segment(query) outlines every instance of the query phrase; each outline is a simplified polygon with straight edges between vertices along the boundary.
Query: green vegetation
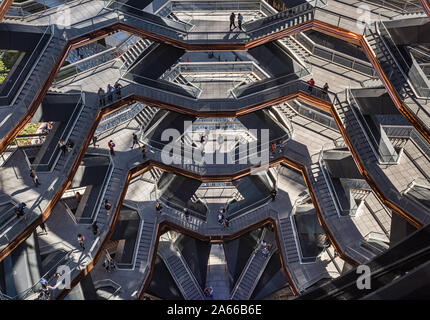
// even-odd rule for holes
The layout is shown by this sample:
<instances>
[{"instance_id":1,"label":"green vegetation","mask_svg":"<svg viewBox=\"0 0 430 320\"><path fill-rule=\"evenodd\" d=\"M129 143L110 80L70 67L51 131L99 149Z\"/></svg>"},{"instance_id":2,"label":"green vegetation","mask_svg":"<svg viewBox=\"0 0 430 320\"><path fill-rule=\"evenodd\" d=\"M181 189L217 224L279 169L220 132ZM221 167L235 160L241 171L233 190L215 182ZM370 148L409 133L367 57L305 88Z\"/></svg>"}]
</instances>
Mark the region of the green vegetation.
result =
<instances>
[{"instance_id":1,"label":"green vegetation","mask_svg":"<svg viewBox=\"0 0 430 320\"><path fill-rule=\"evenodd\" d=\"M41 124L42 123L27 123L25 127L23 128L18 136L19 145L26 145L30 144L33 138L34 137L23 138L19 138L20 136L25 135L30 135L35 134Z\"/></svg>"},{"instance_id":2,"label":"green vegetation","mask_svg":"<svg viewBox=\"0 0 430 320\"><path fill-rule=\"evenodd\" d=\"M0 58L0 84L4 83L3 82L6 78L10 71L13 67L19 58L21 53L16 51L5 51Z\"/></svg>"}]
</instances>

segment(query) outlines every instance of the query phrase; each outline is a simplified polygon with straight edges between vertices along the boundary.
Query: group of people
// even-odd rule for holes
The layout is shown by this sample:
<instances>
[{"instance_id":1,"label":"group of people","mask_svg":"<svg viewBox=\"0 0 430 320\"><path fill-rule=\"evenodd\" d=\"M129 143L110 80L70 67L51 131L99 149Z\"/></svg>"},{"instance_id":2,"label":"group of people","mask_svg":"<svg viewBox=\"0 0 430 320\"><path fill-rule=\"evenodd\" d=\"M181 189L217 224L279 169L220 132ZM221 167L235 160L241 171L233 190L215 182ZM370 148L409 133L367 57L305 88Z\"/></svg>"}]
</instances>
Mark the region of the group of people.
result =
<instances>
[{"instance_id":1,"label":"group of people","mask_svg":"<svg viewBox=\"0 0 430 320\"><path fill-rule=\"evenodd\" d=\"M137 144L141 150L143 158L147 157L146 156L146 149L145 145L141 145L139 141L138 136L134 133L132 133L132 144L131 149L133 149ZM108 147L112 156L115 156L115 149L116 145L113 140L109 140L108 143ZM95 142L94 143L95 145Z\"/></svg>"},{"instance_id":2,"label":"group of people","mask_svg":"<svg viewBox=\"0 0 430 320\"><path fill-rule=\"evenodd\" d=\"M259 250L265 258L267 258L269 254L272 247L272 244L268 244L265 240L262 240L260 244Z\"/></svg>"},{"instance_id":3,"label":"group of people","mask_svg":"<svg viewBox=\"0 0 430 320\"><path fill-rule=\"evenodd\" d=\"M213 287L211 286L207 287L204 290L204 294L207 298L208 297L212 298L214 293Z\"/></svg>"},{"instance_id":4,"label":"group of people","mask_svg":"<svg viewBox=\"0 0 430 320\"><path fill-rule=\"evenodd\" d=\"M272 142L270 146L271 156L273 158L275 156L276 152L277 149L280 154L283 153L283 149L285 144L285 141L281 139L277 142L279 143L273 142Z\"/></svg>"},{"instance_id":5,"label":"group of people","mask_svg":"<svg viewBox=\"0 0 430 320\"><path fill-rule=\"evenodd\" d=\"M236 19L236 15L232 12L230 16L230 31L234 30L236 27L235 21ZM238 25L237 27L241 30L243 30L242 27L243 19L243 15L242 17L241 13L238 13L237 17L237 21ZM232 28L233 26L233 30Z\"/></svg>"},{"instance_id":6,"label":"group of people","mask_svg":"<svg viewBox=\"0 0 430 320\"><path fill-rule=\"evenodd\" d=\"M115 94L117 99L121 98L121 91L122 85L118 82L113 85L115 86L111 86L111 84L108 84L106 91L102 88L100 87L97 93L99 98L99 102L101 106L107 105L106 104L106 95L107 97L107 101L109 102L113 102L113 98Z\"/></svg>"},{"instance_id":7,"label":"group of people","mask_svg":"<svg viewBox=\"0 0 430 320\"><path fill-rule=\"evenodd\" d=\"M106 256L104 261L103 265L106 271L107 272L116 271L117 269L115 262L110 256Z\"/></svg>"},{"instance_id":8,"label":"group of people","mask_svg":"<svg viewBox=\"0 0 430 320\"><path fill-rule=\"evenodd\" d=\"M71 152L74 146L74 144L72 140L70 139L69 138L66 144L63 139L59 139L58 144L59 149L61 150L63 155L67 152L65 151Z\"/></svg>"},{"instance_id":9,"label":"group of people","mask_svg":"<svg viewBox=\"0 0 430 320\"><path fill-rule=\"evenodd\" d=\"M224 228L229 226L229 218L225 216L226 211L225 208L221 207L217 215L218 223L224 227Z\"/></svg>"},{"instance_id":10,"label":"group of people","mask_svg":"<svg viewBox=\"0 0 430 320\"><path fill-rule=\"evenodd\" d=\"M329 86L327 82L326 81L322 89L321 95L323 98L327 98L328 94ZM308 88L307 89L311 94L313 93L313 89L315 86L315 82L313 78L312 78L306 82L308 84Z\"/></svg>"}]
</instances>

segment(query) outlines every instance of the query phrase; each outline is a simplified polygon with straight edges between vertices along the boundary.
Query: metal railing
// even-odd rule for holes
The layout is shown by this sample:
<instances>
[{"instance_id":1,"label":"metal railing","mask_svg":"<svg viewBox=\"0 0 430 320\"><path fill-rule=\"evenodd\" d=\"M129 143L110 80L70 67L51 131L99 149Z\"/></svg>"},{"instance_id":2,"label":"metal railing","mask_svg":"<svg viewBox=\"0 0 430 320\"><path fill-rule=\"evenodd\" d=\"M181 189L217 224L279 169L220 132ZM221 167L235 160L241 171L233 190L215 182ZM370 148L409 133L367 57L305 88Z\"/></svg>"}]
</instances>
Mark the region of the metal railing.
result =
<instances>
[{"instance_id":1,"label":"metal railing","mask_svg":"<svg viewBox=\"0 0 430 320\"><path fill-rule=\"evenodd\" d=\"M92 0L60 0L62 1L54 0L28 0L20 3L16 2L12 3L10 8L14 10L8 10L6 17L19 18L28 20L28 19L41 17L46 14L53 11L58 12L65 10L72 4L75 5L78 5ZM66 5L68 7L62 7ZM17 15L14 13L17 12Z\"/></svg>"},{"instance_id":2,"label":"metal railing","mask_svg":"<svg viewBox=\"0 0 430 320\"><path fill-rule=\"evenodd\" d=\"M165 79L171 81L179 75L189 73L209 73L213 74L220 73L253 73L261 80L267 79L271 77L253 61L212 62L179 62L169 70L164 73L159 79Z\"/></svg>"},{"instance_id":3,"label":"metal railing","mask_svg":"<svg viewBox=\"0 0 430 320\"><path fill-rule=\"evenodd\" d=\"M377 32L393 59L395 61L405 80L409 82L412 89L417 97L426 99L430 98L430 83L428 79L422 70L416 62L415 64L413 59L408 63L398 48L386 27L382 21L375 23Z\"/></svg>"},{"instance_id":4,"label":"metal railing","mask_svg":"<svg viewBox=\"0 0 430 320\"><path fill-rule=\"evenodd\" d=\"M373 77L377 77L377 73L369 62L356 58L347 55L331 49L327 47L317 44L304 34L303 33L299 33L294 37L298 40L313 54L323 59L340 65L347 68Z\"/></svg>"},{"instance_id":5,"label":"metal railing","mask_svg":"<svg viewBox=\"0 0 430 320\"><path fill-rule=\"evenodd\" d=\"M45 29L38 42L32 51L30 56L25 64L22 68L14 83L10 87L8 93L4 96L0 97L0 100L7 99L8 96L10 96L11 92L16 89L18 82L22 83L14 96L15 96L12 101L12 105L14 103L29 79L40 60L45 51L49 44L54 38L54 25L48 25ZM38 77L37 78L39 80L38 87L39 89L42 83ZM45 39L50 32L50 35L48 41L45 41ZM24 80L21 79L24 75L25 72L27 75ZM35 60L36 54L40 55ZM26 96L32 92L31 91L27 93ZM9 104L8 102L4 104Z\"/></svg>"},{"instance_id":6,"label":"metal railing","mask_svg":"<svg viewBox=\"0 0 430 320\"><path fill-rule=\"evenodd\" d=\"M136 84L150 87L154 87L162 90L171 92L182 95L187 94L192 98L196 98L201 94L201 89L191 84L189 86L177 83L173 83L166 81L153 79L134 74L128 72L124 69L119 69L121 77L123 77L136 83Z\"/></svg>"},{"instance_id":7,"label":"metal railing","mask_svg":"<svg viewBox=\"0 0 430 320\"><path fill-rule=\"evenodd\" d=\"M106 174L102 183L102 188L98 194L92 210L91 213L90 217L82 217L79 219L79 223L82 224L90 224L97 219L98 214L100 211L100 209L103 204L103 199L108 187L110 183L110 179L111 179L114 168L114 163L110 156L109 155L109 160L110 162ZM85 207L84 210L86 209Z\"/></svg>"},{"instance_id":8,"label":"metal railing","mask_svg":"<svg viewBox=\"0 0 430 320\"><path fill-rule=\"evenodd\" d=\"M85 93L81 90L80 97L77 104L66 125L59 139L64 141L65 144L68 141L77 122L85 106L84 102L85 100ZM55 144L52 151L51 155L46 163L39 163L35 164L33 163L30 165L31 169L38 171L49 171L53 169L61 156L61 150L58 149L57 144ZM51 161L55 158L54 162Z\"/></svg>"},{"instance_id":9,"label":"metal railing","mask_svg":"<svg viewBox=\"0 0 430 320\"><path fill-rule=\"evenodd\" d=\"M121 292L122 286L117 283L114 281L110 279L101 279L103 280L98 280L94 282L94 287L95 285L96 290L101 288L104 287L111 287L115 289L115 291L107 298L105 299L109 300L118 293Z\"/></svg>"},{"instance_id":10,"label":"metal railing","mask_svg":"<svg viewBox=\"0 0 430 320\"><path fill-rule=\"evenodd\" d=\"M56 279L55 274L58 266L63 265L67 265L67 266L71 263L72 259L71 254L77 249L72 249L65 252L63 257L56 262L54 266L49 269L42 277L48 281L48 285L52 286L54 281ZM39 293L42 287L40 280L31 287L23 292L20 293L13 297L13 300L25 300L33 298L35 294Z\"/></svg>"},{"instance_id":11,"label":"metal railing","mask_svg":"<svg viewBox=\"0 0 430 320\"><path fill-rule=\"evenodd\" d=\"M346 94L347 100L350 107L353 112L354 116L371 147L372 151L374 152L375 156L381 164L398 164L399 156L392 146L387 136L384 142L382 136L384 133L382 127L381 130L381 137L378 141L374 135L362 113L361 113L359 105L356 100L350 89L346 89ZM385 146L388 151L389 151L391 146L391 153L383 150L381 146Z\"/></svg>"},{"instance_id":12,"label":"metal railing","mask_svg":"<svg viewBox=\"0 0 430 320\"><path fill-rule=\"evenodd\" d=\"M161 16L168 16L172 12L204 12L208 11L212 13L216 11L217 12L225 12L229 13L233 11L235 12L242 11L259 11L266 15L270 15L276 13L276 10L271 7L267 2L258 0L250 1L218 1L197 0L189 1L177 1L173 0L167 2L154 13Z\"/></svg>"},{"instance_id":13,"label":"metal railing","mask_svg":"<svg viewBox=\"0 0 430 320\"><path fill-rule=\"evenodd\" d=\"M329 171L325 164L323 157L324 155L324 151L328 151L327 146L322 146L319 156L318 162L320 168L322 172L327 186L333 202L335 206L338 217L353 216L357 213L358 207L354 200L353 207L344 208L336 192L330 177ZM351 190L346 191L345 189L345 193L349 191ZM352 197L351 193L349 197Z\"/></svg>"},{"instance_id":14,"label":"metal railing","mask_svg":"<svg viewBox=\"0 0 430 320\"><path fill-rule=\"evenodd\" d=\"M114 54L117 50L117 48L113 47L78 61L62 67L57 74L55 79L54 84L56 83L77 75L88 70L99 67L101 65L111 61L116 58Z\"/></svg>"}]
</instances>

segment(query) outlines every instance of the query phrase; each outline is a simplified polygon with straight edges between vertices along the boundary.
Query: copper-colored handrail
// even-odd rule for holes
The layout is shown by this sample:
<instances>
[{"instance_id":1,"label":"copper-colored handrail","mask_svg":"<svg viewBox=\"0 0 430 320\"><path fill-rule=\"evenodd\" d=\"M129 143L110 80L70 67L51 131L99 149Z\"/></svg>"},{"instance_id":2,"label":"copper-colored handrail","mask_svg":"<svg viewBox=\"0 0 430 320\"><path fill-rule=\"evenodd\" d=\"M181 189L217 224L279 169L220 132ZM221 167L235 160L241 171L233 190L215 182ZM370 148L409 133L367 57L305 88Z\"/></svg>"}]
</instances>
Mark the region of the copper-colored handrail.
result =
<instances>
[{"instance_id":1,"label":"copper-colored handrail","mask_svg":"<svg viewBox=\"0 0 430 320\"><path fill-rule=\"evenodd\" d=\"M430 16L430 5L428 0L420 0L420 2L426 13L429 18Z\"/></svg>"},{"instance_id":2,"label":"copper-colored handrail","mask_svg":"<svg viewBox=\"0 0 430 320\"><path fill-rule=\"evenodd\" d=\"M114 213L114 221L110 224L108 232L96 254L91 261L72 282L72 289L87 274L88 274L97 263L103 252L104 247L109 240L110 235L114 232L115 223L118 217L122 203L125 198L130 182L143 173L153 168L158 168L162 170L166 170L173 173L182 175L184 171L172 166L169 166L152 160L148 160L130 169L127 175L127 178ZM143 298L145 290L150 280L155 259L159 236L164 227L168 227L189 235L202 241L221 240L232 240L255 228L271 223L276 225L275 231L278 247L282 249L278 230L279 226L274 219L269 217L262 220L254 224L229 235L222 234L213 236L205 236L197 232L195 232L169 221L163 221L157 225L157 230L155 246L150 260L151 262L150 271L139 293L139 298ZM316 209L319 222L328 236L329 239L339 256L350 264L355 266L359 263L343 252L340 246L325 222L322 215L322 211L317 200L305 166L284 156L271 162L271 166L282 164L302 174L311 196L312 201ZM287 261L282 250L280 250L282 259L281 262L284 272L291 286L291 291L297 295L299 291L285 262ZM246 170L242 172L230 175L218 175L218 181L231 181L244 176L250 170ZM209 179L196 175L188 173L187 176L204 181L209 181ZM58 298L61 299L65 297L71 289L62 291Z\"/></svg>"},{"instance_id":3,"label":"copper-colored handrail","mask_svg":"<svg viewBox=\"0 0 430 320\"><path fill-rule=\"evenodd\" d=\"M3 0L0 4L0 22L2 21L7 12L11 5L13 1L14 0Z\"/></svg>"},{"instance_id":4,"label":"copper-colored handrail","mask_svg":"<svg viewBox=\"0 0 430 320\"><path fill-rule=\"evenodd\" d=\"M430 143L430 136L427 130L421 126L419 121L404 107L371 51L368 47L363 37L343 29L329 25L315 20L295 27L294 32L300 32L308 29L312 29L335 36L347 41L360 44L365 52L368 58L377 71L399 111L409 120L426 139ZM34 102L31 105L27 113L8 135L0 142L0 151L3 152L25 125L33 116L71 48L82 46L88 43L105 36L122 28L130 28L120 23L113 25L73 40L68 43L43 86L39 91ZM39 217L5 248L0 253L0 261L30 235L32 230L38 225L47 219L52 209L63 193L69 185L80 162L98 123L104 114L102 110L98 115L91 130L93 132L87 137L79 155L74 164L65 182L48 205L40 217ZM412 224L416 226L422 225L396 205L385 198L362 165L332 105L330 109L342 134L346 141L361 172L377 195L386 205L405 218ZM317 203L305 169L302 166L302 171L311 194L312 201L316 204L318 216L320 223L328 234L333 246L342 258L346 260L349 258L340 251L335 239L326 226ZM252 43L247 48L283 37L288 32L284 30L279 33L263 38L257 42ZM327 103L302 93L298 93L297 98L304 97L323 107ZM201 47L196 47L197 45L189 46L188 50L201 50L209 45L203 43ZM236 49L236 44L226 44L225 49ZM210 50L216 50L221 47L210 44ZM157 39L159 42L160 38L157 34ZM355 264L352 259L350 264ZM128 97L132 100L136 97Z\"/></svg>"}]
</instances>

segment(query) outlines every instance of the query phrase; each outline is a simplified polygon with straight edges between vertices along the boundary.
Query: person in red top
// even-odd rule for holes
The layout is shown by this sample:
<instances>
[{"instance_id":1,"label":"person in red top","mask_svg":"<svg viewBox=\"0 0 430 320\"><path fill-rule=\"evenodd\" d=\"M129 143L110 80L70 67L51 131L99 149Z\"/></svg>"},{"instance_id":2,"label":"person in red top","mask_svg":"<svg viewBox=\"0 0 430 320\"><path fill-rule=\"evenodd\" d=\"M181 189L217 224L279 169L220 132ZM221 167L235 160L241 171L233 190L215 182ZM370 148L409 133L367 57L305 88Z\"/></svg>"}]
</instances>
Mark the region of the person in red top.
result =
<instances>
[{"instance_id":1,"label":"person in red top","mask_svg":"<svg viewBox=\"0 0 430 320\"><path fill-rule=\"evenodd\" d=\"M309 84L308 89L308 90L311 94L312 92L312 90L315 85L315 82L313 78L311 78L311 79L307 81L308 86Z\"/></svg>"},{"instance_id":2,"label":"person in red top","mask_svg":"<svg viewBox=\"0 0 430 320\"><path fill-rule=\"evenodd\" d=\"M108 146L110 150L110 153L113 157L115 154L114 149L115 145L111 139L108 143Z\"/></svg>"}]
</instances>

